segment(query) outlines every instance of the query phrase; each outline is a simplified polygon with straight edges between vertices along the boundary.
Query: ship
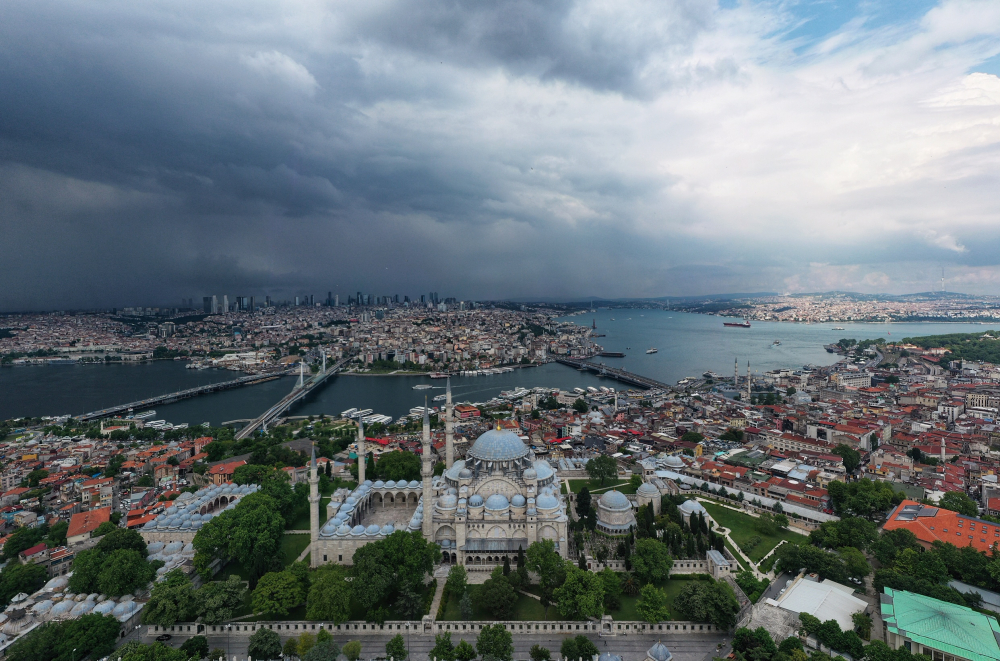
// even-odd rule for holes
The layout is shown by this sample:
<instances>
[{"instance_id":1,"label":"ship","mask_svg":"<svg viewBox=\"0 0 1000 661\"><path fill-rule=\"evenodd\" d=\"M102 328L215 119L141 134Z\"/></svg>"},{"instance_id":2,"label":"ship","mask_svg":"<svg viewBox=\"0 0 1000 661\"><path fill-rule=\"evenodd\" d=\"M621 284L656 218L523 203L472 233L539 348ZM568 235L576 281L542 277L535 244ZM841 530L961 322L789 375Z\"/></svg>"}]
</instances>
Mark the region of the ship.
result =
<instances>
[{"instance_id":1,"label":"ship","mask_svg":"<svg viewBox=\"0 0 1000 661\"><path fill-rule=\"evenodd\" d=\"M772 346L780 346L781 344L782 343L778 340L774 340L772 344Z\"/></svg>"},{"instance_id":2,"label":"ship","mask_svg":"<svg viewBox=\"0 0 1000 661\"><path fill-rule=\"evenodd\" d=\"M830 330L840 331L847 330L843 327L834 327Z\"/></svg>"},{"instance_id":3,"label":"ship","mask_svg":"<svg viewBox=\"0 0 1000 661\"><path fill-rule=\"evenodd\" d=\"M444 372L431 372L429 375L430 378L435 379L448 378L451 374Z\"/></svg>"},{"instance_id":4,"label":"ship","mask_svg":"<svg viewBox=\"0 0 1000 661\"><path fill-rule=\"evenodd\" d=\"M418 390L430 389L434 387L433 386L426 384L421 384L413 386L413 389Z\"/></svg>"},{"instance_id":5,"label":"ship","mask_svg":"<svg viewBox=\"0 0 1000 661\"><path fill-rule=\"evenodd\" d=\"M742 322L724 322L724 327L729 327L750 328L751 326L749 320L745 318Z\"/></svg>"},{"instance_id":6,"label":"ship","mask_svg":"<svg viewBox=\"0 0 1000 661\"><path fill-rule=\"evenodd\" d=\"M718 374L712 371L707 371L703 373L703 377L710 379L722 379L721 375Z\"/></svg>"},{"instance_id":7,"label":"ship","mask_svg":"<svg viewBox=\"0 0 1000 661\"><path fill-rule=\"evenodd\" d=\"M654 354L658 352L658 349L654 348L651 348L646 351L646 354Z\"/></svg>"}]
</instances>

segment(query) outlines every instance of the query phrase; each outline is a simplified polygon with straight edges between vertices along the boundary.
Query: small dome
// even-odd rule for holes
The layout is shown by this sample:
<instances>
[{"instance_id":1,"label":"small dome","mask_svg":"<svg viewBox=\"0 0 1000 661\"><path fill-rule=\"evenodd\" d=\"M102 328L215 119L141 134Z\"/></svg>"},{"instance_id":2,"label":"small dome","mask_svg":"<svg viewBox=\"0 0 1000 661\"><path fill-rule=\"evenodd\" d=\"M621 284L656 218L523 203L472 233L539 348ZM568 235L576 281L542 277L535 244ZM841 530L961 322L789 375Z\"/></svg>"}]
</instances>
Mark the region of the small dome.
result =
<instances>
[{"instance_id":1,"label":"small dome","mask_svg":"<svg viewBox=\"0 0 1000 661\"><path fill-rule=\"evenodd\" d=\"M644 482L636 491L637 496L646 497L650 497L654 498L659 496L659 490L655 486L648 482Z\"/></svg>"},{"instance_id":2,"label":"small dome","mask_svg":"<svg viewBox=\"0 0 1000 661\"><path fill-rule=\"evenodd\" d=\"M382 488L386 486L386 483L380 480L379 480L374 483L374 488L378 489Z\"/></svg>"},{"instance_id":3,"label":"small dome","mask_svg":"<svg viewBox=\"0 0 1000 661\"><path fill-rule=\"evenodd\" d=\"M64 616L70 612L74 607L76 603L71 600L67 600L59 603L52 607L49 612L50 617L54 618L57 617Z\"/></svg>"},{"instance_id":4,"label":"small dome","mask_svg":"<svg viewBox=\"0 0 1000 661\"><path fill-rule=\"evenodd\" d=\"M511 500L512 506L517 507L524 507L526 503L526 500L524 496L520 494L516 494Z\"/></svg>"},{"instance_id":5,"label":"small dome","mask_svg":"<svg viewBox=\"0 0 1000 661\"><path fill-rule=\"evenodd\" d=\"M406 486L408 487L406 488L419 488L421 485L419 481L415 480L411 480Z\"/></svg>"},{"instance_id":6,"label":"small dome","mask_svg":"<svg viewBox=\"0 0 1000 661\"><path fill-rule=\"evenodd\" d=\"M380 534L387 536L392 534L395 530L393 523L387 523L380 529Z\"/></svg>"},{"instance_id":7,"label":"small dome","mask_svg":"<svg viewBox=\"0 0 1000 661\"><path fill-rule=\"evenodd\" d=\"M463 468L459 473L459 479L471 479L473 476L472 471L467 468Z\"/></svg>"},{"instance_id":8,"label":"small dome","mask_svg":"<svg viewBox=\"0 0 1000 661\"><path fill-rule=\"evenodd\" d=\"M484 501L481 495L475 493L468 501L468 505L471 507L481 507L484 505Z\"/></svg>"},{"instance_id":9,"label":"small dome","mask_svg":"<svg viewBox=\"0 0 1000 661\"><path fill-rule=\"evenodd\" d=\"M659 641L651 647L647 652L648 657L656 661L670 661L672 658L672 654L667 647Z\"/></svg>"},{"instance_id":10,"label":"small dome","mask_svg":"<svg viewBox=\"0 0 1000 661\"><path fill-rule=\"evenodd\" d=\"M559 508L559 502L556 497L548 493L544 493L538 497L536 505L539 509L546 510L553 510Z\"/></svg>"},{"instance_id":11,"label":"small dome","mask_svg":"<svg viewBox=\"0 0 1000 661\"><path fill-rule=\"evenodd\" d=\"M509 502L505 496L501 494L493 494L487 498L485 505L486 509L493 511L502 511L508 509L509 505ZM517 442L520 442L519 438Z\"/></svg>"},{"instance_id":12,"label":"small dome","mask_svg":"<svg viewBox=\"0 0 1000 661\"><path fill-rule=\"evenodd\" d=\"M397 485L395 480L390 480L386 482L385 483L385 487L388 488L396 488Z\"/></svg>"},{"instance_id":13,"label":"small dome","mask_svg":"<svg viewBox=\"0 0 1000 661\"><path fill-rule=\"evenodd\" d=\"M610 510L622 510L631 508L631 503L625 495L616 490L611 490L602 495L599 501L599 505Z\"/></svg>"},{"instance_id":14,"label":"small dome","mask_svg":"<svg viewBox=\"0 0 1000 661\"><path fill-rule=\"evenodd\" d=\"M670 455L664 460L664 464L669 467L674 468L683 468L685 465L683 461L680 457L675 455Z\"/></svg>"},{"instance_id":15,"label":"small dome","mask_svg":"<svg viewBox=\"0 0 1000 661\"><path fill-rule=\"evenodd\" d=\"M372 484L372 481L370 480L366 480L362 486L363 487L368 487L370 488Z\"/></svg>"},{"instance_id":16,"label":"small dome","mask_svg":"<svg viewBox=\"0 0 1000 661\"><path fill-rule=\"evenodd\" d=\"M351 534L351 528L345 524L341 524L337 529L336 534L339 536L345 536Z\"/></svg>"},{"instance_id":17,"label":"small dome","mask_svg":"<svg viewBox=\"0 0 1000 661\"><path fill-rule=\"evenodd\" d=\"M442 510L447 510L456 509L458 498L454 495L448 494L441 497L438 502L438 508Z\"/></svg>"},{"instance_id":18,"label":"small dome","mask_svg":"<svg viewBox=\"0 0 1000 661\"><path fill-rule=\"evenodd\" d=\"M555 471L547 461L543 460L537 460L533 462L533 467L537 474L539 480L544 480L553 476Z\"/></svg>"},{"instance_id":19,"label":"small dome","mask_svg":"<svg viewBox=\"0 0 1000 661\"><path fill-rule=\"evenodd\" d=\"M99 604L91 611L95 614L105 615L109 614L114 610L115 604L114 602L109 600L110 601L105 601Z\"/></svg>"},{"instance_id":20,"label":"small dome","mask_svg":"<svg viewBox=\"0 0 1000 661\"><path fill-rule=\"evenodd\" d=\"M364 526L359 524L354 527L351 531L352 534L357 535L361 535L365 534L365 528Z\"/></svg>"},{"instance_id":21,"label":"small dome","mask_svg":"<svg viewBox=\"0 0 1000 661\"><path fill-rule=\"evenodd\" d=\"M164 548L165 544L162 542L153 542L147 545L147 551L151 554L160 552Z\"/></svg>"},{"instance_id":22,"label":"small dome","mask_svg":"<svg viewBox=\"0 0 1000 661\"><path fill-rule=\"evenodd\" d=\"M689 515L699 513L706 514L704 507L698 502L692 499L684 502L677 508L685 515Z\"/></svg>"},{"instance_id":23,"label":"small dome","mask_svg":"<svg viewBox=\"0 0 1000 661\"><path fill-rule=\"evenodd\" d=\"M369 536L375 536L379 534L380 530L379 525L371 524L364 532Z\"/></svg>"},{"instance_id":24,"label":"small dome","mask_svg":"<svg viewBox=\"0 0 1000 661\"><path fill-rule=\"evenodd\" d=\"M523 479L528 480L533 480L537 479L537 471L533 468L529 468L524 471L523 475Z\"/></svg>"}]
</instances>

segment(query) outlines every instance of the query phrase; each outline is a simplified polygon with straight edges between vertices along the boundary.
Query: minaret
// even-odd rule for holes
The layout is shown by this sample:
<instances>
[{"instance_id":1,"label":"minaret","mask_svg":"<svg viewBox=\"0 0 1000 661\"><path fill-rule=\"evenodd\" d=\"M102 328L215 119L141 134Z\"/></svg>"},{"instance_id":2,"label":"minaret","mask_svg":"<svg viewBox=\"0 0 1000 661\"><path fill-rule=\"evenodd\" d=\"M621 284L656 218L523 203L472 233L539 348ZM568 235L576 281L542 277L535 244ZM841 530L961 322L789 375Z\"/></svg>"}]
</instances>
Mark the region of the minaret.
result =
<instances>
[{"instance_id":1,"label":"minaret","mask_svg":"<svg viewBox=\"0 0 1000 661\"><path fill-rule=\"evenodd\" d=\"M738 367L738 358L734 358L734 389L738 391L739 386Z\"/></svg>"},{"instance_id":2,"label":"minaret","mask_svg":"<svg viewBox=\"0 0 1000 661\"><path fill-rule=\"evenodd\" d=\"M750 362L748 359L747 376L747 402L749 403L751 396L752 381L751 377L750 368Z\"/></svg>"},{"instance_id":3,"label":"minaret","mask_svg":"<svg viewBox=\"0 0 1000 661\"><path fill-rule=\"evenodd\" d=\"M304 384L304 362L300 360L300 373L299 377L296 388L302 388Z\"/></svg>"},{"instance_id":4,"label":"minaret","mask_svg":"<svg viewBox=\"0 0 1000 661\"><path fill-rule=\"evenodd\" d=\"M446 391L446 417L445 421L446 439L446 469L450 469L454 462L454 410L452 400L452 394L450 384L450 375L447 380Z\"/></svg>"},{"instance_id":5,"label":"minaret","mask_svg":"<svg viewBox=\"0 0 1000 661\"><path fill-rule=\"evenodd\" d=\"M431 480L433 470L431 460L431 440L429 416L429 411L425 396L423 427L422 458L423 502L423 533L426 539L431 539L433 532L432 528L433 506L431 500Z\"/></svg>"},{"instance_id":6,"label":"minaret","mask_svg":"<svg viewBox=\"0 0 1000 661\"><path fill-rule=\"evenodd\" d=\"M310 514L311 566L315 568L319 565L319 550L317 546L319 533L319 505L320 501L319 488L319 481L315 449L313 445L310 465L309 484L310 493L308 501L309 501Z\"/></svg>"},{"instance_id":7,"label":"minaret","mask_svg":"<svg viewBox=\"0 0 1000 661\"><path fill-rule=\"evenodd\" d=\"M944 437L941 438L940 453L940 461L942 465L946 463L946 454L945 441Z\"/></svg>"},{"instance_id":8,"label":"minaret","mask_svg":"<svg viewBox=\"0 0 1000 661\"><path fill-rule=\"evenodd\" d=\"M360 416L359 419L357 444L358 466L358 482L359 486L365 482L365 464L366 458L365 441L365 437L362 418Z\"/></svg>"}]
</instances>

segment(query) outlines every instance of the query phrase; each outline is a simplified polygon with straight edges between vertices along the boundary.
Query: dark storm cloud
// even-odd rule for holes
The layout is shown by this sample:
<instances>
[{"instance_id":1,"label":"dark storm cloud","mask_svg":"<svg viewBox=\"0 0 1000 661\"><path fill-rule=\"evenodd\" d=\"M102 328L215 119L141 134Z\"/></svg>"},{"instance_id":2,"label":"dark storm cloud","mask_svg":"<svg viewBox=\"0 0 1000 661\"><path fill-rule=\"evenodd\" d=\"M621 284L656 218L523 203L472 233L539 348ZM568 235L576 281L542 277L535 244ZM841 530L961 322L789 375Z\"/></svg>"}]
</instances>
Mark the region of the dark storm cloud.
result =
<instances>
[{"instance_id":1,"label":"dark storm cloud","mask_svg":"<svg viewBox=\"0 0 1000 661\"><path fill-rule=\"evenodd\" d=\"M102 2L11 0L0 5L0 224L6 250L0 265L0 309L153 303L217 293L288 296L307 291L410 293L431 289L462 297L656 295L780 288L797 271L821 283L857 261L882 264L901 258L885 248L901 238L909 256L990 262L985 242L970 246L976 219L996 210L983 192L995 181L980 137L943 149L948 170L962 173L945 199L962 209L962 226L943 227L925 196L929 174L829 192L844 142L858 141L858 127L872 125L866 144L896 149L895 126L913 126L904 136L934 134L934 128L897 87L884 85L892 118L879 125L853 100L809 102L822 88L789 66L793 58L764 35L781 21L765 11L720 12L713 1L404 2ZM955 77L915 83L924 98Z\"/></svg>"}]
</instances>

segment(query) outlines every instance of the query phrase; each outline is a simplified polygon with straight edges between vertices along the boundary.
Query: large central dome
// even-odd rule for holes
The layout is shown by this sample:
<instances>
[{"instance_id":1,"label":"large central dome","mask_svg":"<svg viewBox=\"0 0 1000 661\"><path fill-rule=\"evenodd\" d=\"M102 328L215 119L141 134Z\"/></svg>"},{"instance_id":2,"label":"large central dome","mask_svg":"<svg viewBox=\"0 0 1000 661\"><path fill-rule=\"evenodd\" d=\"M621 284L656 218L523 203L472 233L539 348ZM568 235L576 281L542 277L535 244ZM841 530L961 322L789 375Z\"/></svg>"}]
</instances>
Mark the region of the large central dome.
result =
<instances>
[{"instance_id":1,"label":"large central dome","mask_svg":"<svg viewBox=\"0 0 1000 661\"><path fill-rule=\"evenodd\" d=\"M525 457L529 454L529 449L515 433L509 431L497 430L490 430L479 437L468 452L470 456L483 461L509 461Z\"/></svg>"}]
</instances>

